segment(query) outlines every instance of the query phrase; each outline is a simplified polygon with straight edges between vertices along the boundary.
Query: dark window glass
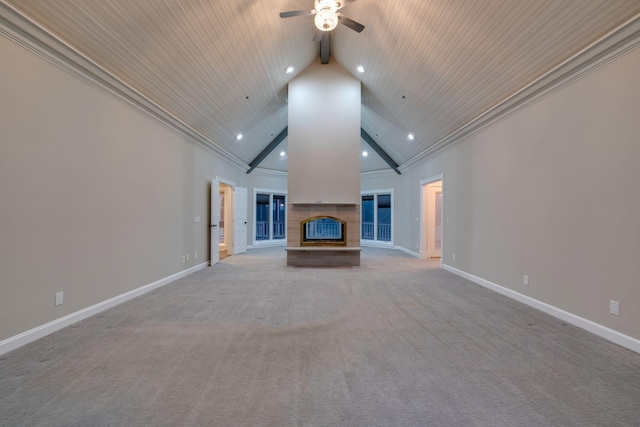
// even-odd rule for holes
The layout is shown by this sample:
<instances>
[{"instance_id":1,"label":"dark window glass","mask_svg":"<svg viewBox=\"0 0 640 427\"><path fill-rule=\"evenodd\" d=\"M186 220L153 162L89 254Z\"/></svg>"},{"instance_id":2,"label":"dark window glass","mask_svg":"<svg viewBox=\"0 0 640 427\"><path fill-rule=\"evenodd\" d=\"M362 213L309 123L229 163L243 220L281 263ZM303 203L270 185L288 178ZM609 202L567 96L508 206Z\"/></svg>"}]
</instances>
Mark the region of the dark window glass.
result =
<instances>
[{"instance_id":1,"label":"dark window glass","mask_svg":"<svg viewBox=\"0 0 640 427\"><path fill-rule=\"evenodd\" d=\"M374 240L374 195L363 195L362 198L361 208L362 210L362 239L367 240Z\"/></svg>"},{"instance_id":2,"label":"dark window glass","mask_svg":"<svg viewBox=\"0 0 640 427\"><path fill-rule=\"evenodd\" d=\"M382 195L382 194L377 196L378 208L378 215L377 219L378 225L378 231L377 236L379 241L391 241L391 198L390 194Z\"/></svg>"},{"instance_id":3,"label":"dark window glass","mask_svg":"<svg viewBox=\"0 0 640 427\"><path fill-rule=\"evenodd\" d=\"M270 194L257 194L256 197L256 239L257 241L269 239L269 210Z\"/></svg>"}]
</instances>

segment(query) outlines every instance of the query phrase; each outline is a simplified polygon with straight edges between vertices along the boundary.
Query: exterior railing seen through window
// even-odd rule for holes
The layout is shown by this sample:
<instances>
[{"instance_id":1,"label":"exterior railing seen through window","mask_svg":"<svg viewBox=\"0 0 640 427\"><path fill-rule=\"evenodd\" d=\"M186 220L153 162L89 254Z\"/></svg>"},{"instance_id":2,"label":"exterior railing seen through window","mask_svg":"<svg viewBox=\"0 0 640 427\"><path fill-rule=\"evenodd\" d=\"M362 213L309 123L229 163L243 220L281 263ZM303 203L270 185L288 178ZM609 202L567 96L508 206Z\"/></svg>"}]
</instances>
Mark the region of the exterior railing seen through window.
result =
<instances>
[{"instance_id":1,"label":"exterior railing seen through window","mask_svg":"<svg viewBox=\"0 0 640 427\"><path fill-rule=\"evenodd\" d=\"M256 240L260 241L263 240L269 240L269 221L256 221ZM272 239L285 239L285 229L286 225L284 221L273 221L273 235Z\"/></svg>"},{"instance_id":2,"label":"exterior railing seen through window","mask_svg":"<svg viewBox=\"0 0 640 427\"><path fill-rule=\"evenodd\" d=\"M362 222L362 240L375 240L375 235L374 233L375 229L375 224L372 222ZM379 224L377 228L378 233L377 240L382 241L391 241L391 224Z\"/></svg>"}]
</instances>

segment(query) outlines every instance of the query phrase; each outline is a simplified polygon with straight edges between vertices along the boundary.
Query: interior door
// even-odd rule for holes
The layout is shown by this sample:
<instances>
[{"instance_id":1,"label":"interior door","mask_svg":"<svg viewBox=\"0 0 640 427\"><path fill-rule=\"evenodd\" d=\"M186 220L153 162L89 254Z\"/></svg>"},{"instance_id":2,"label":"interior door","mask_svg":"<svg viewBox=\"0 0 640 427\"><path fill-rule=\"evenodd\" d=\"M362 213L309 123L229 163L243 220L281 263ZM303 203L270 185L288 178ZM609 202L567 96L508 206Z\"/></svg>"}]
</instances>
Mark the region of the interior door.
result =
<instances>
[{"instance_id":1,"label":"interior door","mask_svg":"<svg viewBox=\"0 0 640 427\"><path fill-rule=\"evenodd\" d=\"M433 256L434 257L442 258L442 190L436 190L435 195L435 229L434 233L435 237Z\"/></svg>"},{"instance_id":2,"label":"interior door","mask_svg":"<svg viewBox=\"0 0 640 427\"><path fill-rule=\"evenodd\" d=\"M427 185L427 258L441 258L442 238L442 186L441 182L438 182Z\"/></svg>"},{"instance_id":3,"label":"interior door","mask_svg":"<svg viewBox=\"0 0 640 427\"><path fill-rule=\"evenodd\" d=\"M234 210L234 254L245 253L247 250L247 212L248 208L247 201L247 188L239 187L235 187Z\"/></svg>"},{"instance_id":4,"label":"interior door","mask_svg":"<svg viewBox=\"0 0 640 427\"><path fill-rule=\"evenodd\" d=\"M210 216L211 220L210 229L210 265L214 265L219 262L219 233L220 211L220 197L219 193L220 189L220 184L218 180L214 179L211 185L211 209Z\"/></svg>"}]
</instances>

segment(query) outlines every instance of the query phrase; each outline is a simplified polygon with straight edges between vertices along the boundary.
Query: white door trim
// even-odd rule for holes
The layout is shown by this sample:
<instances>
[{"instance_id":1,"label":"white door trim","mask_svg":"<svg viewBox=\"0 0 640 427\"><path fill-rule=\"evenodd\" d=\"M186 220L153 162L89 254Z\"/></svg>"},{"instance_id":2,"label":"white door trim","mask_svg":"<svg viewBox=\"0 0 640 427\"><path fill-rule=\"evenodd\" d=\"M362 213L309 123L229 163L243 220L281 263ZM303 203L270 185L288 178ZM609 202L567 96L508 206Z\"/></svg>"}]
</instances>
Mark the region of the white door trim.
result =
<instances>
[{"instance_id":1,"label":"white door trim","mask_svg":"<svg viewBox=\"0 0 640 427\"><path fill-rule=\"evenodd\" d=\"M210 220L209 229L210 251L210 259L209 264L212 266L219 262L219 232L220 208L219 195L220 183L218 179L214 178L211 183L210 198L211 198L210 205Z\"/></svg>"},{"instance_id":2,"label":"white door trim","mask_svg":"<svg viewBox=\"0 0 640 427\"><path fill-rule=\"evenodd\" d=\"M427 259L427 252L426 237L427 227L425 213L425 202L424 195L427 185L435 182L442 181L442 191L443 197L442 214L442 218L445 218L444 214L445 182L443 173L424 179L420 180L420 218L419 249L420 259ZM444 225L443 223L442 232L442 245L441 250L444 255L445 236ZM442 264L443 257L440 258L440 265L442 268L443 262Z\"/></svg>"}]
</instances>

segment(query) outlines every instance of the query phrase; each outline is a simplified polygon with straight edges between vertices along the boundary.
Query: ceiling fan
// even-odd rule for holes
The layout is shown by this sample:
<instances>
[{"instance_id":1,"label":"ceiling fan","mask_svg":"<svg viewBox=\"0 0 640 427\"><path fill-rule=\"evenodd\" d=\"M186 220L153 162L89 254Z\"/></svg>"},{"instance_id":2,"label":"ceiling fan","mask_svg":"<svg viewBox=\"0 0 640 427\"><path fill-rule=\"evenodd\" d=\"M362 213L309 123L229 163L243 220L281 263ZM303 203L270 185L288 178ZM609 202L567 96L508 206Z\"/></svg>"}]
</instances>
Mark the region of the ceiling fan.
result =
<instances>
[{"instance_id":1,"label":"ceiling fan","mask_svg":"<svg viewBox=\"0 0 640 427\"><path fill-rule=\"evenodd\" d=\"M338 11L346 5L357 0L314 0L314 9L284 12L279 13L281 18L286 18L300 16L315 15L314 20L317 30L314 36L313 40L318 41L322 40L323 32L327 32L332 30L340 23L359 33L365 28L365 26L345 16Z\"/></svg>"}]
</instances>

